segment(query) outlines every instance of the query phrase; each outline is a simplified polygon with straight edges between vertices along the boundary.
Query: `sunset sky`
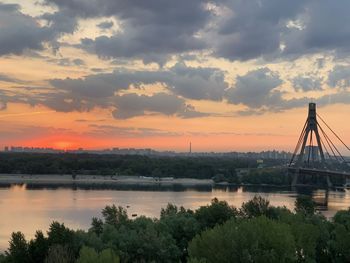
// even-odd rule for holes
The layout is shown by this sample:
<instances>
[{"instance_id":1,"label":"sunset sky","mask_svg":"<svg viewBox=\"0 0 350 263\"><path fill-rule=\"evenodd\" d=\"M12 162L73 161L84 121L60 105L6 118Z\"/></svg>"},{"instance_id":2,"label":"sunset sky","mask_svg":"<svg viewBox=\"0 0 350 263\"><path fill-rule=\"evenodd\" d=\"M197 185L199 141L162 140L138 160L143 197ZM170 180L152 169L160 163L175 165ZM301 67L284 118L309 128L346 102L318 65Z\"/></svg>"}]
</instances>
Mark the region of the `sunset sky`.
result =
<instances>
[{"instance_id":1,"label":"sunset sky","mask_svg":"<svg viewBox=\"0 0 350 263\"><path fill-rule=\"evenodd\" d=\"M280 150L293 151L306 118L308 102L317 102L319 115L350 145L350 0L219 0L215 1L195 0L0 0L0 146L19 146L50 147L62 149L101 149L115 147L151 148L161 150L187 151L191 140L194 151L243 151Z\"/></svg>"}]
</instances>

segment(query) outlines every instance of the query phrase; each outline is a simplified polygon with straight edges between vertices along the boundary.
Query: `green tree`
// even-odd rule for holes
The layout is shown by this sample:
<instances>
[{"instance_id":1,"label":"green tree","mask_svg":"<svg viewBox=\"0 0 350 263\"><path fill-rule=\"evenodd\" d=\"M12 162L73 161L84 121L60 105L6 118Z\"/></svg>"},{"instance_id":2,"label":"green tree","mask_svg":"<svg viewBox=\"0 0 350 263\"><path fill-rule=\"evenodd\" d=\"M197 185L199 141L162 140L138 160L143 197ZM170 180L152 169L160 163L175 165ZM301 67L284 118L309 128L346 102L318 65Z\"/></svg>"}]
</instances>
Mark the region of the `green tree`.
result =
<instances>
[{"instance_id":1,"label":"green tree","mask_svg":"<svg viewBox=\"0 0 350 263\"><path fill-rule=\"evenodd\" d=\"M267 216L270 207L269 205L269 201L265 199L260 196L253 196L255 197L251 200L242 204L242 206L240 210L240 212L244 217L249 218L257 217L263 215Z\"/></svg>"},{"instance_id":2,"label":"green tree","mask_svg":"<svg viewBox=\"0 0 350 263\"><path fill-rule=\"evenodd\" d=\"M30 260L34 263L43 263L48 253L49 246L47 238L45 238L44 233L43 235L42 231L37 231L35 235L35 238L29 242L29 248L28 248Z\"/></svg>"},{"instance_id":3,"label":"green tree","mask_svg":"<svg viewBox=\"0 0 350 263\"><path fill-rule=\"evenodd\" d=\"M296 200L295 203L295 211L304 215L313 215L315 212L315 203L310 196L303 195L299 195Z\"/></svg>"},{"instance_id":4,"label":"green tree","mask_svg":"<svg viewBox=\"0 0 350 263\"><path fill-rule=\"evenodd\" d=\"M58 222L54 221L50 226L48 233L47 231L48 237L48 241L50 246L55 244L66 245L71 245L73 241L74 232L65 226L63 223L61 224Z\"/></svg>"},{"instance_id":5,"label":"green tree","mask_svg":"<svg viewBox=\"0 0 350 263\"><path fill-rule=\"evenodd\" d=\"M196 220L192 211L186 211L182 206L179 210L175 205L169 204L166 209L162 209L161 213L161 217L159 223L162 228L164 232L169 232L171 236L175 239L177 247L182 251L181 259L185 261L187 254L187 249L189 241L193 239L198 232L199 234L200 226L197 220Z\"/></svg>"},{"instance_id":6,"label":"green tree","mask_svg":"<svg viewBox=\"0 0 350 263\"><path fill-rule=\"evenodd\" d=\"M288 225L271 220L264 217L260 217L247 220L240 220L232 219L224 224L203 232L192 240L189 246L189 254L191 263L196 258L197 262L201 260L208 263L245 262L268 263L291 262L295 262L296 259L295 254L296 249L293 236Z\"/></svg>"},{"instance_id":7,"label":"green tree","mask_svg":"<svg viewBox=\"0 0 350 263\"><path fill-rule=\"evenodd\" d=\"M83 246L80 251L78 261L77 259L76 263L98 263L99 259L98 254L95 250L95 249L89 247Z\"/></svg>"},{"instance_id":8,"label":"green tree","mask_svg":"<svg viewBox=\"0 0 350 263\"><path fill-rule=\"evenodd\" d=\"M234 207L227 205L229 204L225 201L220 201L216 198L214 198L211 202L211 204L206 206L201 207L195 211L195 217L199 223L202 229L207 228L211 228L218 224L222 224L231 218L236 216L237 215L237 211Z\"/></svg>"},{"instance_id":9,"label":"green tree","mask_svg":"<svg viewBox=\"0 0 350 263\"><path fill-rule=\"evenodd\" d=\"M111 206L107 206L102 210L102 214L104 218L105 223L108 224L112 225L116 227L120 225L122 225L128 222L128 217L126 209L120 206L116 207L114 204Z\"/></svg>"},{"instance_id":10,"label":"green tree","mask_svg":"<svg viewBox=\"0 0 350 263\"><path fill-rule=\"evenodd\" d=\"M99 258L99 263L119 263L120 261L119 257L118 257L112 249L105 249L100 253Z\"/></svg>"},{"instance_id":11,"label":"green tree","mask_svg":"<svg viewBox=\"0 0 350 263\"><path fill-rule=\"evenodd\" d=\"M52 246L49 249L48 254L45 260L45 263L73 263L75 260L74 256L72 252L68 246L64 246L57 244Z\"/></svg>"},{"instance_id":12,"label":"green tree","mask_svg":"<svg viewBox=\"0 0 350 263\"><path fill-rule=\"evenodd\" d=\"M101 219L94 217L93 216L90 230L91 231L93 232L98 236L102 233L103 229L103 221Z\"/></svg>"},{"instance_id":13,"label":"green tree","mask_svg":"<svg viewBox=\"0 0 350 263\"><path fill-rule=\"evenodd\" d=\"M11 238L9 244L9 248L7 252L6 253L9 260L9 262L16 263L26 263L31 261L29 259L28 244L23 233L19 232L15 232L11 234Z\"/></svg>"}]
</instances>

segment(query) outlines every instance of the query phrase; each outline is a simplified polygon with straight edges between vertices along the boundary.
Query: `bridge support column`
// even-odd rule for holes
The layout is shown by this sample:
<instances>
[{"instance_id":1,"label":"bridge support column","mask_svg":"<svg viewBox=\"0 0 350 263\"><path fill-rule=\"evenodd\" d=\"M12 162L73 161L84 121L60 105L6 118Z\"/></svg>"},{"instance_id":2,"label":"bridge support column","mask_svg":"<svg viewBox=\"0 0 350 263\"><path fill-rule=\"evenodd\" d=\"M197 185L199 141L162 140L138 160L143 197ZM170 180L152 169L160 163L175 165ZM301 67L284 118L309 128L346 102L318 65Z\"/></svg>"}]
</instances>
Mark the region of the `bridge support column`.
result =
<instances>
[{"instance_id":1,"label":"bridge support column","mask_svg":"<svg viewBox=\"0 0 350 263\"><path fill-rule=\"evenodd\" d=\"M329 175L326 176L327 184L327 185L329 188L333 187L333 185L330 179Z\"/></svg>"},{"instance_id":2,"label":"bridge support column","mask_svg":"<svg viewBox=\"0 0 350 263\"><path fill-rule=\"evenodd\" d=\"M296 169L294 173L294 174L292 182L292 187L295 187L297 185L298 181L299 173L299 169Z\"/></svg>"}]
</instances>

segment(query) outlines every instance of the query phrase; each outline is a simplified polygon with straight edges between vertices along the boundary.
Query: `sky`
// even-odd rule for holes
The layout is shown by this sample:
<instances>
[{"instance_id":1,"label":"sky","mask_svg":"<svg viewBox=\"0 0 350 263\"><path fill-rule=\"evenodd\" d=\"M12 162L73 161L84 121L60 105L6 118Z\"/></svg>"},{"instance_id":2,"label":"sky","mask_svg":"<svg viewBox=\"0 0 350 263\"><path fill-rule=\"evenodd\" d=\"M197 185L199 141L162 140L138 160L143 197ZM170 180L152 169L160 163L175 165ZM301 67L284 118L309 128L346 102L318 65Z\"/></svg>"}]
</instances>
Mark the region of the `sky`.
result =
<instances>
[{"instance_id":1,"label":"sky","mask_svg":"<svg viewBox=\"0 0 350 263\"><path fill-rule=\"evenodd\" d=\"M278 150L293 151L306 118L308 103L316 101L319 113L344 141L350 144L350 125L348 116L350 111L350 0L218 0L214 1L200 0L26 0L0 0L0 148L7 146L51 147L62 149L101 149L114 147L127 148L131 147L164 150L187 151L191 141L193 151L245 151Z\"/></svg>"}]
</instances>

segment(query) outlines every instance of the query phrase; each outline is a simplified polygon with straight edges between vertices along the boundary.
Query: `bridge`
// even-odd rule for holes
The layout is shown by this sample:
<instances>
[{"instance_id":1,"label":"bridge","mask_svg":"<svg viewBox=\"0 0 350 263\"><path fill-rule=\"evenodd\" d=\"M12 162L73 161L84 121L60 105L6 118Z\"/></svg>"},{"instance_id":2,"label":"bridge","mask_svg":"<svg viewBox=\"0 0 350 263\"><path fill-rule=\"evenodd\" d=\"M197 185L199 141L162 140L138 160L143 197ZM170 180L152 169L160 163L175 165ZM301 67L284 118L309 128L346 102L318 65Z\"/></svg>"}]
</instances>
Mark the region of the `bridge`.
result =
<instances>
[{"instance_id":1,"label":"bridge","mask_svg":"<svg viewBox=\"0 0 350 263\"><path fill-rule=\"evenodd\" d=\"M293 177L292 186L321 182L326 184L329 188L336 184L344 184L347 179L350 179L350 166L333 141L330 136L327 135L326 130L322 127L318 121L319 118L321 121L331 133L334 138L343 145L346 149L350 151L350 149L344 142L316 112L316 103L309 103L308 115L288 167L288 173Z\"/></svg>"}]
</instances>

